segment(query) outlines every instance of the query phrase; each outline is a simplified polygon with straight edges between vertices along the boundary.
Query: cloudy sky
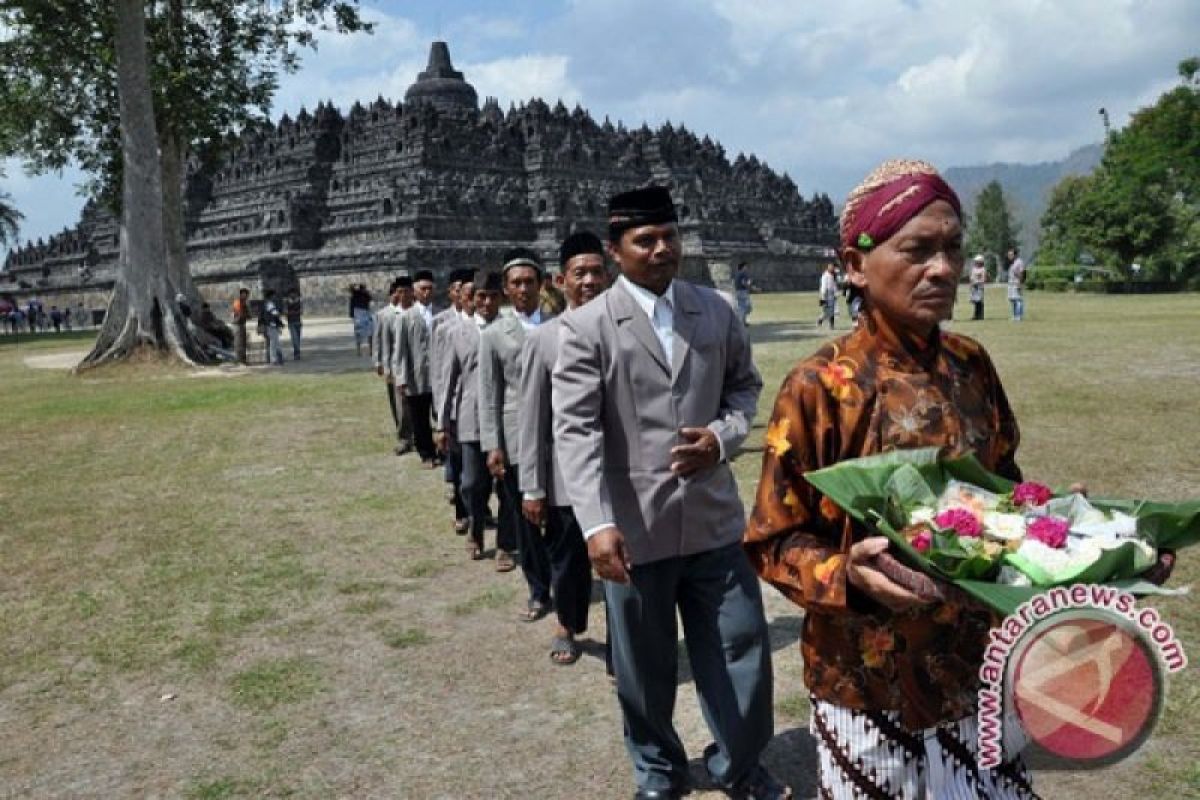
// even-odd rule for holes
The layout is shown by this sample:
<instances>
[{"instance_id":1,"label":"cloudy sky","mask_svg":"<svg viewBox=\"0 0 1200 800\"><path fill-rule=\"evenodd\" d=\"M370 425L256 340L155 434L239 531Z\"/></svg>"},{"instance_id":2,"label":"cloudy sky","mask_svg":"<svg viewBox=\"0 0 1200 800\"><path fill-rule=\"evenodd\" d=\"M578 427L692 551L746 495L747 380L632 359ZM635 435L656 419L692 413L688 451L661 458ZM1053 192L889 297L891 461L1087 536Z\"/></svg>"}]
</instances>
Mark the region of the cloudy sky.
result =
<instances>
[{"instance_id":1,"label":"cloudy sky","mask_svg":"<svg viewBox=\"0 0 1200 800\"><path fill-rule=\"evenodd\" d=\"M838 202L859 178L884 157L921 156L941 166L1055 160L1104 136L1098 109L1106 106L1116 127L1177 82L1176 63L1200 52L1200 3L1195 0L654 0L425 0L418 2L362 1L367 16L377 24L374 36L322 37L318 51L307 55L300 73L284 78L274 115L329 98L345 110L355 99L400 98L426 61L431 40L445 39L455 63L481 94L508 104L535 96L581 104L595 115L632 124L672 121L717 138L730 154L753 153L794 178L805 195L825 191ZM30 179L11 161L3 185L26 215L22 238L41 237L74 223L82 201L74 195L77 174Z\"/></svg>"}]
</instances>

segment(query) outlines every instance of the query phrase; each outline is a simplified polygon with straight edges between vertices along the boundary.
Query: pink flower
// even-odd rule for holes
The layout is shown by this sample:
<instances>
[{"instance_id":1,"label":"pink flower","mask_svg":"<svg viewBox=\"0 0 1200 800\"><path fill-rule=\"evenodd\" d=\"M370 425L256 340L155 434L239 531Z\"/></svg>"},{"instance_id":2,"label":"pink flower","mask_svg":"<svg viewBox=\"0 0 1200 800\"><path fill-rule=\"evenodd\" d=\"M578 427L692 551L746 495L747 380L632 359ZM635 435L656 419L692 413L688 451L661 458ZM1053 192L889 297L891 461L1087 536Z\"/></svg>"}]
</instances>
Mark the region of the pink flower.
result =
<instances>
[{"instance_id":1,"label":"pink flower","mask_svg":"<svg viewBox=\"0 0 1200 800\"><path fill-rule=\"evenodd\" d=\"M1044 516L1036 519L1028 525L1026 533L1027 538L1040 542L1052 548L1065 548L1070 523L1065 519L1051 516Z\"/></svg>"},{"instance_id":2,"label":"pink flower","mask_svg":"<svg viewBox=\"0 0 1200 800\"><path fill-rule=\"evenodd\" d=\"M1048 486L1035 482L1030 481L1017 484L1012 491L1012 503L1019 508L1029 506L1042 506L1052 498L1052 492Z\"/></svg>"},{"instance_id":3,"label":"pink flower","mask_svg":"<svg viewBox=\"0 0 1200 800\"><path fill-rule=\"evenodd\" d=\"M930 550L932 543L932 537L929 531L921 531L921 532L914 536L910 543L918 551L924 553Z\"/></svg>"},{"instance_id":4,"label":"pink flower","mask_svg":"<svg viewBox=\"0 0 1200 800\"><path fill-rule=\"evenodd\" d=\"M940 529L953 529L959 536L974 537L980 536L982 532L982 526L980 520L969 510L962 508L949 508L935 515L934 522Z\"/></svg>"}]
</instances>

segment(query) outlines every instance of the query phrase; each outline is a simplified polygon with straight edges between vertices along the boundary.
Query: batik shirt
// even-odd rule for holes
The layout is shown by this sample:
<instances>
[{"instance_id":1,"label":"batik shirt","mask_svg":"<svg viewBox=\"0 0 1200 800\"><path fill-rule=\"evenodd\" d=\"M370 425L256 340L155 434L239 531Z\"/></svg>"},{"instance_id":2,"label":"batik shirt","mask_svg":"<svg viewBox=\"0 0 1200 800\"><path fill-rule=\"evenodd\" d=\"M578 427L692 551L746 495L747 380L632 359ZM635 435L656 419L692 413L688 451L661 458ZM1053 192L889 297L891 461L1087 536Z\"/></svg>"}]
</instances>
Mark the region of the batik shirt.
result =
<instances>
[{"instance_id":1,"label":"batik shirt","mask_svg":"<svg viewBox=\"0 0 1200 800\"><path fill-rule=\"evenodd\" d=\"M953 602L938 603L903 612L891 612L846 581L846 558L851 543L871 535L805 481L804 474L848 459L891 450L936 446L946 455L974 454L988 469L1016 481L1021 477L1013 457L1019 440L1018 428L995 369L981 345L966 337L936 331L928 342L908 341L871 318L849 335L834 340L795 366L782 384L767 431L762 475L745 538L746 551L761 576L806 610L801 643L806 684L815 698L855 709L898 711L905 726L915 730L972 713L983 651L994 616L979 606Z\"/></svg>"}]
</instances>

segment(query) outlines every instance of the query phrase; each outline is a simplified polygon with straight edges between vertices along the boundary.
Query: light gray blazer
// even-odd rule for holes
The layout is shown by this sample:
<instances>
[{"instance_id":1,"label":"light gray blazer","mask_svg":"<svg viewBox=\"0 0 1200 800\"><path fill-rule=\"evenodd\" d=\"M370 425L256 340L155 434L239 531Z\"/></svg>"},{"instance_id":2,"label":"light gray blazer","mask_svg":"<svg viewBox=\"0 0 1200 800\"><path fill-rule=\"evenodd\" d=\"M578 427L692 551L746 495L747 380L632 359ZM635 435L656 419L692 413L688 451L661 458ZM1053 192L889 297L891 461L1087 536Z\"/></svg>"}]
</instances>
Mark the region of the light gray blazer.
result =
<instances>
[{"instance_id":1,"label":"light gray blazer","mask_svg":"<svg viewBox=\"0 0 1200 800\"><path fill-rule=\"evenodd\" d=\"M720 437L727 459L733 456L749 432L762 386L744 327L733 310L716 292L675 279L673 368L669 367L649 319L619 281L600 297L564 317L559 355L552 379L556 458L566 479L566 490L583 531L611 523L622 531L630 558L636 564L706 551L740 541L745 528L744 512L730 466L725 461L683 480L670 471L670 449L681 442L676 432L683 427L709 427Z\"/></svg>"},{"instance_id":2,"label":"light gray blazer","mask_svg":"<svg viewBox=\"0 0 1200 800\"><path fill-rule=\"evenodd\" d=\"M375 367L384 367L387 374L392 375L392 359L394 343L394 320L401 312L398 306L393 305L389 303L375 313L372 335L372 343L373 363Z\"/></svg>"},{"instance_id":3,"label":"light gray blazer","mask_svg":"<svg viewBox=\"0 0 1200 800\"><path fill-rule=\"evenodd\" d=\"M434 316L431 331L430 366L434 413L437 414L444 404L446 371L447 366L449 342L449 330L460 322L459 312L451 306Z\"/></svg>"},{"instance_id":4,"label":"light gray blazer","mask_svg":"<svg viewBox=\"0 0 1200 800\"><path fill-rule=\"evenodd\" d=\"M441 406L437 408L439 429L445 430L447 423L453 422L455 426L455 437L457 441L476 442L480 440L478 406L478 364L480 329L473 319L447 326L446 349L446 379L443 390Z\"/></svg>"},{"instance_id":5,"label":"light gray blazer","mask_svg":"<svg viewBox=\"0 0 1200 800\"><path fill-rule=\"evenodd\" d=\"M516 464L519 453L519 413L521 374L521 350L527 336L524 327L511 310L505 309L481 331L479 363L480 433L481 446L486 452L498 448L504 450L510 463Z\"/></svg>"},{"instance_id":6,"label":"light gray blazer","mask_svg":"<svg viewBox=\"0 0 1200 800\"><path fill-rule=\"evenodd\" d=\"M418 306L415 304L398 316L394 324L396 338L393 347L392 362L396 383L405 385L405 395L410 396L432 393L430 362L431 331L424 323Z\"/></svg>"},{"instance_id":7,"label":"light gray blazer","mask_svg":"<svg viewBox=\"0 0 1200 800\"><path fill-rule=\"evenodd\" d=\"M519 469L519 483L521 492L544 492L550 506L571 506L565 482L557 461L554 457L553 414L551 383L552 372L558 355L560 334L562 334L561 316L544 323L527 335L521 354L521 379L519 409L520 436L519 453L516 459Z\"/></svg>"}]
</instances>

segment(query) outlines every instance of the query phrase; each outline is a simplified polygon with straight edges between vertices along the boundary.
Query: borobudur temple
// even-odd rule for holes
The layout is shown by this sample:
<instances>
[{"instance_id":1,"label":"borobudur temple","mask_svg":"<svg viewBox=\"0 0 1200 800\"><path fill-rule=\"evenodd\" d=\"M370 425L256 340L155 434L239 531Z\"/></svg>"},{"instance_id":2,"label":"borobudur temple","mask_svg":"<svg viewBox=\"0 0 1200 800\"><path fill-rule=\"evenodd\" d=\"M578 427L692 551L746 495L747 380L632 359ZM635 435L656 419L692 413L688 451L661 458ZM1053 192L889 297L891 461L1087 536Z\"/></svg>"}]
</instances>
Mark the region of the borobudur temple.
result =
<instances>
[{"instance_id":1,"label":"borobudur temple","mask_svg":"<svg viewBox=\"0 0 1200 800\"><path fill-rule=\"evenodd\" d=\"M656 130L595 121L587 111L534 99L505 111L490 97L480 106L475 89L453 67L446 43L434 42L427 67L398 102L354 103L345 115L329 103L246 130L229 143L227 159L211 169L190 163L185 191L187 249L192 272L203 294L220 304L241 286L300 287L310 311L342 309L348 284L361 282L381 292L396 271L429 268L442 275L452 268L497 265L502 251L517 245L532 246L552 263L561 239L578 228L605 232L604 207L611 193L653 183L670 187L679 211L687 277L707 285L728 286L735 263L750 263L756 284L767 289L812 288L836 238L836 216L827 195L804 200L794 182L751 155L729 159L720 143L668 123ZM46 304L104 306L117 264L117 223L111 213L90 202L75 228L10 251L0 278L0 292L20 300L37 294Z\"/></svg>"}]
</instances>

